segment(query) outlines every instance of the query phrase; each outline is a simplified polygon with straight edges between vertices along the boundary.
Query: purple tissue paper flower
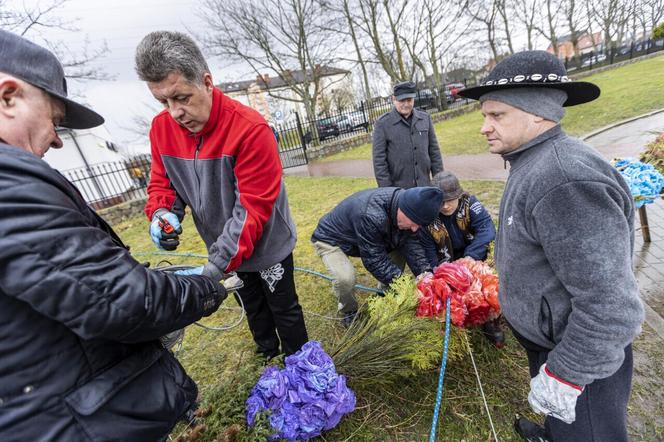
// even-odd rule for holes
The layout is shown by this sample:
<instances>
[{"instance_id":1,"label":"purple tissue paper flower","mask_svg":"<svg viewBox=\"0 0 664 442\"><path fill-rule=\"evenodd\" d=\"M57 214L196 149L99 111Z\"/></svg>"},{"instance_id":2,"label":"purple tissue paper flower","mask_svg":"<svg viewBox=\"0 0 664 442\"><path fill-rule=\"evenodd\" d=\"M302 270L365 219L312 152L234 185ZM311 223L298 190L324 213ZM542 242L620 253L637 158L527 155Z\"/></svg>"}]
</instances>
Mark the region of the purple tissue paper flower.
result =
<instances>
[{"instance_id":1,"label":"purple tissue paper flower","mask_svg":"<svg viewBox=\"0 0 664 442\"><path fill-rule=\"evenodd\" d=\"M256 414L264 410L270 410L269 422L274 432L270 439L305 440L321 435L321 431L333 428L339 423L343 415L354 410L356 403L355 394L347 387L345 376L337 374L333 361L325 352L317 341L305 343L301 350L285 359L285 367L282 371L275 367L269 367L262 374L246 402L247 422L249 426L254 425Z\"/></svg>"}]
</instances>

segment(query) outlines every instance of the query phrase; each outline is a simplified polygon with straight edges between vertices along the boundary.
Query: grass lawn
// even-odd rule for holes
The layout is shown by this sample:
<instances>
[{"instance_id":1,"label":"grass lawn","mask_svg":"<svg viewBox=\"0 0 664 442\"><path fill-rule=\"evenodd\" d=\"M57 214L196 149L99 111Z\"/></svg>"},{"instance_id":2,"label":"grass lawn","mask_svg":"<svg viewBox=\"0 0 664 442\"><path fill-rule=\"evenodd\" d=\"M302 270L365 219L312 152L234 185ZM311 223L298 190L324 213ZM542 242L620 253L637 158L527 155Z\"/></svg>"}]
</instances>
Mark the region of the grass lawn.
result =
<instances>
[{"instance_id":1,"label":"grass lawn","mask_svg":"<svg viewBox=\"0 0 664 442\"><path fill-rule=\"evenodd\" d=\"M208 428L197 441L232 440L259 440L244 426L244 402L263 367L253 353L254 345L244 320L240 326L226 332L214 332L195 327L189 327L178 357L190 374L198 383L205 416L200 419ZM356 391L358 402L356 411L344 418L338 428L324 434L324 441L424 440L428 435L436 393L437 373L432 370L404 380L398 389L363 389L349 380L349 386ZM488 345L476 330L470 330L469 339L500 440L517 440L510 426L515 413L530 414L527 402L528 377L525 356L510 337L507 347L499 351ZM292 213L298 227L298 243L294 253L296 266L326 272L308 240L319 218L351 192L375 186L372 179L286 177ZM487 441L490 437L490 428L476 382L470 358L466 357L448 366L438 433L441 440ZM318 316L336 316L336 303L329 283L322 279L296 271L296 284L311 339L320 340L325 345L339 338L344 331L338 323ZM148 237L146 220L139 216L114 226L140 261L151 261L153 268L164 257L144 255L155 250ZM502 182L463 182L468 190L478 195L492 213L496 213L503 186ZM186 217L179 252L205 254L205 248L194 227L190 217ZM238 318L239 312L234 300L226 300L224 308L202 322L215 326L231 324ZM358 283L375 286L375 282L356 259ZM183 257L167 257L171 263L203 264L203 259ZM177 427L172 438L182 434L183 428ZM367 294L359 294L359 300L367 299ZM178 440L194 440L187 435Z\"/></svg>"},{"instance_id":2,"label":"grass lawn","mask_svg":"<svg viewBox=\"0 0 664 442\"><path fill-rule=\"evenodd\" d=\"M176 427L170 439L177 442L250 441L265 440L245 427L244 402L265 366L254 354L254 344L244 320L239 326L223 332L208 331L194 326L188 327L182 347L176 355L199 386L200 411L199 421L206 430L195 436L182 425ZM345 417L337 428L323 434L319 441L427 441L434 406L438 372L430 370L405 379L395 388L366 388L349 379L347 384L356 391L357 409ZM500 351L487 344L476 328L467 333L499 440L510 441L519 440L511 428L515 413L538 419L531 412L526 399L529 387L526 356L509 333L506 347ZM291 210L298 228L298 242L294 252L295 266L326 272L308 240L320 217L350 193L374 186L373 179L286 177ZM476 381L470 355L447 365L439 425L437 429L438 441L493 441L490 428ZM661 415L661 362L663 355L660 343L648 327L635 343L635 378L630 408L630 435L635 440L661 440L664 428L653 416ZM336 304L330 284L326 280L296 271L296 284L311 340L320 340L326 348L345 333L339 323L325 318L336 316ZM148 223L142 215L113 226L140 261L149 261L156 268L164 257L171 263L199 265L205 262L202 258L157 256L147 233ZM486 181L464 181L463 188L478 196L495 218L505 183ZM207 254L189 215L182 224L184 228L178 253ZM201 322L210 326L224 326L237 322L240 312L235 302L229 298L218 312ZM376 283L363 268L359 260L355 260L359 283L373 287ZM358 294L360 302L367 299L368 294Z\"/></svg>"},{"instance_id":3,"label":"grass lawn","mask_svg":"<svg viewBox=\"0 0 664 442\"><path fill-rule=\"evenodd\" d=\"M583 81L595 82L602 90L600 98L590 103L568 108L566 116L563 121L563 127L570 134L580 136L602 127L618 121L664 107L664 56L660 56L583 78ZM486 144L479 132L482 122L481 112L477 111L453 119L437 123L435 128L443 156L451 155L487 153ZM323 161L350 159L371 159L371 144L365 144L354 149L326 157Z\"/></svg>"}]
</instances>

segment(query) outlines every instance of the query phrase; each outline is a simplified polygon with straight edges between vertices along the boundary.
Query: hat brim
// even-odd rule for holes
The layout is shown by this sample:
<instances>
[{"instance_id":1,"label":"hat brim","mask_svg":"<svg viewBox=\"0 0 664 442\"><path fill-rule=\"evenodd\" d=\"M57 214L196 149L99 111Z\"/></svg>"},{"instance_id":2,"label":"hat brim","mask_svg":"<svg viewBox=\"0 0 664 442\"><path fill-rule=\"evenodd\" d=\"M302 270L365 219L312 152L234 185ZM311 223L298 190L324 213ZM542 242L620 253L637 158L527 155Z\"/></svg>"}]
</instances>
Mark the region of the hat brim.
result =
<instances>
[{"instance_id":1,"label":"hat brim","mask_svg":"<svg viewBox=\"0 0 664 442\"><path fill-rule=\"evenodd\" d=\"M598 98L601 92L598 86L592 83L586 82L578 82L534 83L513 83L478 86L465 89L458 92L458 95L470 99L479 100L481 96L489 92L501 90L532 87L537 88L550 88L562 90L566 92L568 97L563 105L564 107L577 105L589 102Z\"/></svg>"},{"instance_id":2,"label":"hat brim","mask_svg":"<svg viewBox=\"0 0 664 442\"><path fill-rule=\"evenodd\" d=\"M449 193L444 193L444 195L443 202L445 202L458 199L463 195L463 191L462 189L458 189L457 191Z\"/></svg>"},{"instance_id":3,"label":"hat brim","mask_svg":"<svg viewBox=\"0 0 664 442\"><path fill-rule=\"evenodd\" d=\"M405 99L414 98L416 97L416 93L404 93L406 94L395 95L395 99L398 101L404 100Z\"/></svg>"},{"instance_id":4,"label":"hat brim","mask_svg":"<svg viewBox=\"0 0 664 442\"><path fill-rule=\"evenodd\" d=\"M57 99L65 103L65 119L58 125L61 127L73 129L87 129L99 126L103 124L105 120L102 116L87 107L73 101L59 94L49 91L45 91L50 95Z\"/></svg>"}]
</instances>

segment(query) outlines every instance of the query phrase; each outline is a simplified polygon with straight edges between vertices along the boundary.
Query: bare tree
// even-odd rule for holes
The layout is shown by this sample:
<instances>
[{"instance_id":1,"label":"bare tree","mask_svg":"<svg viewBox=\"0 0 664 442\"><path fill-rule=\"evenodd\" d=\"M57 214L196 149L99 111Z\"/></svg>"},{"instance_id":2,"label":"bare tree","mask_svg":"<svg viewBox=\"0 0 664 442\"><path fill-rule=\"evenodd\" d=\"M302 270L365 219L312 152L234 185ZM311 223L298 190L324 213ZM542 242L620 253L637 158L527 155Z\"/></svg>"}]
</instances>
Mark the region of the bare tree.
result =
<instances>
[{"instance_id":1,"label":"bare tree","mask_svg":"<svg viewBox=\"0 0 664 442\"><path fill-rule=\"evenodd\" d=\"M511 9L511 3L507 0L495 0L496 11L497 11L503 23L503 30L505 34L505 39L508 45L509 54L514 54L514 50L513 46L509 21L510 21Z\"/></svg>"},{"instance_id":2,"label":"bare tree","mask_svg":"<svg viewBox=\"0 0 664 442\"><path fill-rule=\"evenodd\" d=\"M286 94L270 89L269 81L264 81L263 85L271 96L287 101L303 103L308 118L315 119L317 103L323 93L332 84L324 85L325 67L335 62L335 35L324 29L323 22L326 18L319 1L313 0L256 0L251 3L241 0L204 0L200 12L201 18L208 24L210 31L204 38L207 49L214 55L246 63L261 78L266 71L274 74L282 80L293 94ZM294 75L294 70L301 72L301 76Z\"/></svg>"},{"instance_id":3,"label":"bare tree","mask_svg":"<svg viewBox=\"0 0 664 442\"><path fill-rule=\"evenodd\" d=\"M433 86L437 91L442 91L446 82L444 56L448 55L470 25L470 21L462 19L467 5L467 0L457 6L452 2L441 3L436 0L424 0L423 5L425 31L424 38L428 62L432 69L432 80ZM438 95L440 102L437 106L441 107L447 104L443 93Z\"/></svg>"},{"instance_id":4,"label":"bare tree","mask_svg":"<svg viewBox=\"0 0 664 442\"><path fill-rule=\"evenodd\" d=\"M579 43L580 38L585 34L589 32L589 24L587 15L576 0L563 0L561 3L561 9L565 17L565 21L569 32L569 40L572 45L575 57L580 56ZM594 42L594 37L591 33L590 37Z\"/></svg>"},{"instance_id":5,"label":"bare tree","mask_svg":"<svg viewBox=\"0 0 664 442\"><path fill-rule=\"evenodd\" d=\"M638 0L635 14L635 18L641 26L643 37L646 38L649 32L650 32L661 22L664 17L664 0Z\"/></svg>"},{"instance_id":6,"label":"bare tree","mask_svg":"<svg viewBox=\"0 0 664 442\"><path fill-rule=\"evenodd\" d=\"M621 19L621 13L620 8L622 7L621 0L590 0L587 2L588 14L593 23L597 25L602 33L603 37L604 51L608 53L618 32Z\"/></svg>"},{"instance_id":7,"label":"bare tree","mask_svg":"<svg viewBox=\"0 0 664 442\"><path fill-rule=\"evenodd\" d=\"M332 32L344 35L347 33L353 45L355 53L355 57L352 61L357 62L360 68L362 76L362 81L363 95L365 99L369 99L371 95L367 65L367 61L362 49L362 36L360 32L357 15L353 12L358 8L358 0L319 0L323 9L339 16L341 19L340 21L332 19L331 25L323 26Z\"/></svg>"},{"instance_id":8,"label":"bare tree","mask_svg":"<svg viewBox=\"0 0 664 442\"><path fill-rule=\"evenodd\" d=\"M527 41L527 46L528 50L534 50L534 36L537 21L540 17L538 13L541 4L541 0L512 0L512 7L514 8L515 14L519 22L522 24L526 31Z\"/></svg>"},{"instance_id":9,"label":"bare tree","mask_svg":"<svg viewBox=\"0 0 664 442\"><path fill-rule=\"evenodd\" d=\"M480 25L482 30L486 33L486 42L489 44L494 60L498 61L500 55L499 50L500 44L497 36L496 19L498 14L498 10L496 0L491 0L487 1L481 0L469 0L468 5L467 12L472 19Z\"/></svg>"},{"instance_id":10,"label":"bare tree","mask_svg":"<svg viewBox=\"0 0 664 442\"><path fill-rule=\"evenodd\" d=\"M360 13L358 19L361 29L369 38L375 61L380 65L393 83L406 78L405 65L399 37L399 28L393 17L400 17L407 0L403 0L402 7L397 13L389 9L399 6L386 0L359 0ZM398 42L398 50L396 45Z\"/></svg>"},{"instance_id":11,"label":"bare tree","mask_svg":"<svg viewBox=\"0 0 664 442\"><path fill-rule=\"evenodd\" d=\"M31 40L35 40L51 49L61 62L65 71L65 77L77 80L109 80L114 78L95 64L105 57L109 52L107 45L104 41L100 46L93 48L85 36L83 48L73 50L61 41L54 41L45 37L44 32L50 29L56 29L74 32L80 31L75 25L76 18L64 19L57 14L58 10L62 8L68 0L53 0L49 3L44 5L40 3L29 5L22 3L21 9L10 9L4 0L0 2L0 27L15 33Z\"/></svg>"},{"instance_id":12,"label":"bare tree","mask_svg":"<svg viewBox=\"0 0 664 442\"><path fill-rule=\"evenodd\" d=\"M541 15L541 24L534 28L549 41L553 50L555 55L559 57L559 38L558 33L560 14L558 14L559 4L559 0L544 0L543 5L543 10L540 11Z\"/></svg>"}]
</instances>

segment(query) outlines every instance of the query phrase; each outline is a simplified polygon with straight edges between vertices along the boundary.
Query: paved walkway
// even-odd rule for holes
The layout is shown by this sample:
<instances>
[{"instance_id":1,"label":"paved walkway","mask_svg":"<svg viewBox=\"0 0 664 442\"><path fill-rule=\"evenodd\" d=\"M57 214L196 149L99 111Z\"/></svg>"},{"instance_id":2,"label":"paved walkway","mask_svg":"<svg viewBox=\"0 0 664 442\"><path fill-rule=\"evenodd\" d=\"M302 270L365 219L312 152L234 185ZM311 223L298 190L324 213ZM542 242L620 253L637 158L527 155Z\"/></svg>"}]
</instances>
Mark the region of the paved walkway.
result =
<instances>
[{"instance_id":1,"label":"paved walkway","mask_svg":"<svg viewBox=\"0 0 664 442\"><path fill-rule=\"evenodd\" d=\"M654 138L653 131L660 133L664 131L664 111L657 114L621 125L587 138L586 142L592 145L597 149L609 160L618 157L636 157L644 145ZM476 155L456 155L443 157L445 169L454 172L460 179L501 180L506 180L508 172L502 159L499 155L487 153ZM286 169L284 174L294 176L323 176L374 177L372 160L339 160L326 162L316 162L303 166Z\"/></svg>"}]
</instances>

